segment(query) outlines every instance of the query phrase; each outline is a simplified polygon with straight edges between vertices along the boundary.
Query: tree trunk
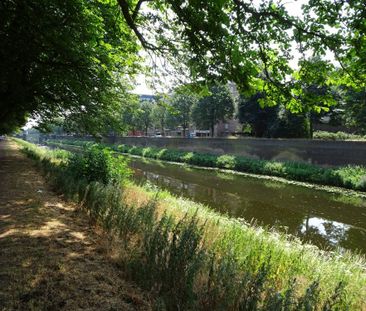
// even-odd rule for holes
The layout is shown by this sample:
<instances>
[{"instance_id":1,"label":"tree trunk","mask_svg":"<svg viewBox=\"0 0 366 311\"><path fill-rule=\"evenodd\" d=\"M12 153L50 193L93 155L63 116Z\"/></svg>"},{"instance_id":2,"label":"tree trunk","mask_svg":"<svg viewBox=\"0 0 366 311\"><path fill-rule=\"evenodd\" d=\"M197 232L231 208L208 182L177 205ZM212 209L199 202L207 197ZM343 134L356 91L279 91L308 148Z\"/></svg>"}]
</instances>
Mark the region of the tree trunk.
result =
<instances>
[{"instance_id":1,"label":"tree trunk","mask_svg":"<svg viewBox=\"0 0 366 311\"><path fill-rule=\"evenodd\" d=\"M210 131L211 133L211 137L214 137L214 124L211 124L211 127Z\"/></svg>"}]
</instances>

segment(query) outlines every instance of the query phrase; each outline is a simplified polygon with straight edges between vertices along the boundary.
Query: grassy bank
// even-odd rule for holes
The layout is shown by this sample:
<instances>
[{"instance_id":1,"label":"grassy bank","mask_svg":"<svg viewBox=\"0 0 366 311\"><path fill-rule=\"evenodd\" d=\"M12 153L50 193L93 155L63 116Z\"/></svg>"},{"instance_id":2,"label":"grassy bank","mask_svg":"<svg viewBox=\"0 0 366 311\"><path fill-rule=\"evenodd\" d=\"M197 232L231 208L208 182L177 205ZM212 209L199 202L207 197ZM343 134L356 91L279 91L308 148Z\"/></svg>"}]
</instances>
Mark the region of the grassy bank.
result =
<instances>
[{"instance_id":1,"label":"grassy bank","mask_svg":"<svg viewBox=\"0 0 366 311\"><path fill-rule=\"evenodd\" d=\"M226 155L215 155L192 152L186 152L177 150L148 147L144 148L135 146L119 145L120 146L109 146L117 151L124 153L141 156L154 159L184 163L205 167L213 167L232 170L241 172L279 177L291 180L312 183L322 185L341 187L354 190L362 191L366 191L366 167L360 166L349 166L333 168L326 168L304 163L267 161L248 158L240 156ZM49 143L60 146L63 144L82 146L88 142L82 141L61 140L63 141L49 141Z\"/></svg>"},{"instance_id":2,"label":"grassy bank","mask_svg":"<svg viewBox=\"0 0 366 311\"><path fill-rule=\"evenodd\" d=\"M114 239L119 251L119 265L127 275L157 298L157 309L164 310L349 310L366 310L366 273L364 260L350 253L342 254L320 252L315 246L303 245L297 240L281 234L250 225L240 220L231 219L219 215L202 205L145 187L138 187L128 182L125 178L117 183L88 179L89 173L81 170L86 178L75 178L75 163L81 159L75 160L72 155L64 151L43 149L20 140L15 140L22 145L25 153L36 161L43 170L56 190L64 194L67 198L78 201L80 205L87 210L92 220L110 234ZM96 163L94 155L98 159L109 151L85 150L90 154L80 166L85 168L84 162ZM115 179L114 170L111 179Z\"/></svg>"}]
</instances>

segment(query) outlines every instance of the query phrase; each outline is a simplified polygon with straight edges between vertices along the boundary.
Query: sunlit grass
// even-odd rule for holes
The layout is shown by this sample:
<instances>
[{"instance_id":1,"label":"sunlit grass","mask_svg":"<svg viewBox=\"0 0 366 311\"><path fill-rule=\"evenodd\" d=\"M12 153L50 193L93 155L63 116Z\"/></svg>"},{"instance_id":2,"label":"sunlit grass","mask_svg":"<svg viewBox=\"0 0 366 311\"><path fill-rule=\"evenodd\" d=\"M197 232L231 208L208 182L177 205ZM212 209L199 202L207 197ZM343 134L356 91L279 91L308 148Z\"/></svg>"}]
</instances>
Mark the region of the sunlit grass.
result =
<instances>
[{"instance_id":1,"label":"sunlit grass","mask_svg":"<svg viewBox=\"0 0 366 311\"><path fill-rule=\"evenodd\" d=\"M296 238L247 223L243 220L223 216L200 204L174 196L151 185L141 187L131 184L120 187L112 184L106 185L96 182L88 183L83 180L75 180L67 171L58 169L60 161L56 156L30 144L21 142L25 148L25 152L40 163L56 189L68 197L78 201L89 213L92 220L102 226L107 231L121 240L121 261L126 273L143 287L151 291L160 298L167 309L227 310L363 310L366 305L366 265L364 259L349 252L322 252L315 246L303 244ZM220 159L226 165L231 165L234 159L225 157ZM151 153L150 148L144 154Z\"/></svg>"}]
</instances>

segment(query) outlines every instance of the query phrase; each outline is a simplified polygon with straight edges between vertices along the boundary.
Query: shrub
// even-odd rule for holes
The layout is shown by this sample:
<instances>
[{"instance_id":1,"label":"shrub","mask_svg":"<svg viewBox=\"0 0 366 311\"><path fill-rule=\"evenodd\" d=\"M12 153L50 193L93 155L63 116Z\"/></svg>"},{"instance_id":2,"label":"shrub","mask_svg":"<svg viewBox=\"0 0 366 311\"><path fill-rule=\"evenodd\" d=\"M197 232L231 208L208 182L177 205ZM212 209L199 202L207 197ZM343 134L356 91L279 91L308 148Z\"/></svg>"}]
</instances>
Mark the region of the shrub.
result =
<instances>
[{"instance_id":1,"label":"shrub","mask_svg":"<svg viewBox=\"0 0 366 311\"><path fill-rule=\"evenodd\" d=\"M334 132L320 131L316 131L313 133L313 137L314 139L327 140L366 140L366 136L365 136L354 134L347 133L339 131L335 133Z\"/></svg>"},{"instance_id":2,"label":"shrub","mask_svg":"<svg viewBox=\"0 0 366 311\"><path fill-rule=\"evenodd\" d=\"M234 156L227 155L223 155L218 157L216 163L219 168L234 169L235 169L236 165L236 160Z\"/></svg>"},{"instance_id":3,"label":"shrub","mask_svg":"<svg viewBox=\"0 0 366 311\"><path fill-rule=\"evenodd\" d=\"M121 156L114 157L112 151L106 148L103 148L95 144L89 144L85 146L82 154L73 154L70 158L68 168L75 178L80 179L85 179L89 182L97 181L104 184L113 183L118 183L126 180L130 175L130 170L128 167L126 158Z\"/></svg>"}]
</instances>

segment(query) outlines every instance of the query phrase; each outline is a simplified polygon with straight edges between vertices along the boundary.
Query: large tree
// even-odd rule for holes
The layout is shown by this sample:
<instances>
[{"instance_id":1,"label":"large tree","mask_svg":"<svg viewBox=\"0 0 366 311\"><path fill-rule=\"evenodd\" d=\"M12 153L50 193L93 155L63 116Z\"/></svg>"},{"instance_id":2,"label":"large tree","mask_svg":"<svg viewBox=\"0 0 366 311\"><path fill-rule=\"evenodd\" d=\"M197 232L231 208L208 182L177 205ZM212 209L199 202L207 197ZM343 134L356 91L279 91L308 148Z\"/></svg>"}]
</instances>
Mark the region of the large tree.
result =
<instances>
[{"instance_id":1,"label":"large tree","mask_svg":"<svg viewBox=\"0 0 366 311\"><path fill-rule=\"evenodd\" d=\"M303 8L303 16L297 17L287 11L286 4L279 0L261 0L257 1L245 0L201 0L197 1L183 0L158 0L154 1L144 0L118 0L125 19L144 47L166 58L171 54L173 63L177 63L176 68L186 70L193 79L209 79L235 82L241 92L251 93L262 92L267 94L262 103L270 106L282 102L286 102L287 109L299 112L313 109L326 108L335 102L329 100L307 101L304 110L301 93L310 84L314 85L319 79L326 78L324 82L328 85L335 84L351 84L365 89L366 75L366 41L364 40L366 32L365 20L366 10L363 0L344 1L322 0L310 0ZM327 66L317 66L307 65L312 58L317 57L326 62L327 52L332 54L340 70L341 75L335 76L329 75ZM306 69L306 74L309 79L302 85L303 79L297 74L296 69L292 64L294 54L299 55L299 65ZM150 8L143 10L144 3Z\"/></svg>"},{"instance_id":2,"label":"large tree","mask_svg":"<svg viewBox=\"0 0 366 311\"><path fill-rule=\"evenodd\" d=\"M16 127L24 124L29 117L36 119L41 125L50 122L55 118L62 117L80 130L88 132L99 132L112 125L120 116L121 105L127 102L129 84L128 75L136 72L138 46L123 18L115 1L83 0L5 0L0 2L0 126L0 132L10 132Z\"/></svg>"},{"instance_id":3,"label":"large tree","mask_svg":"<svg viewBox=\"0 0 366 311\"><path fill-rule=\"evenodd\" d=\"M214 126L220 121L224 121L233 117L234 111L234 100L227 86L216 84L209 88L209 95L200 98L193 108L192 115L193 119L197 125L201 127L210 129L211 137L215 136L214 135Z\"/></svg>"}]
</instances>

